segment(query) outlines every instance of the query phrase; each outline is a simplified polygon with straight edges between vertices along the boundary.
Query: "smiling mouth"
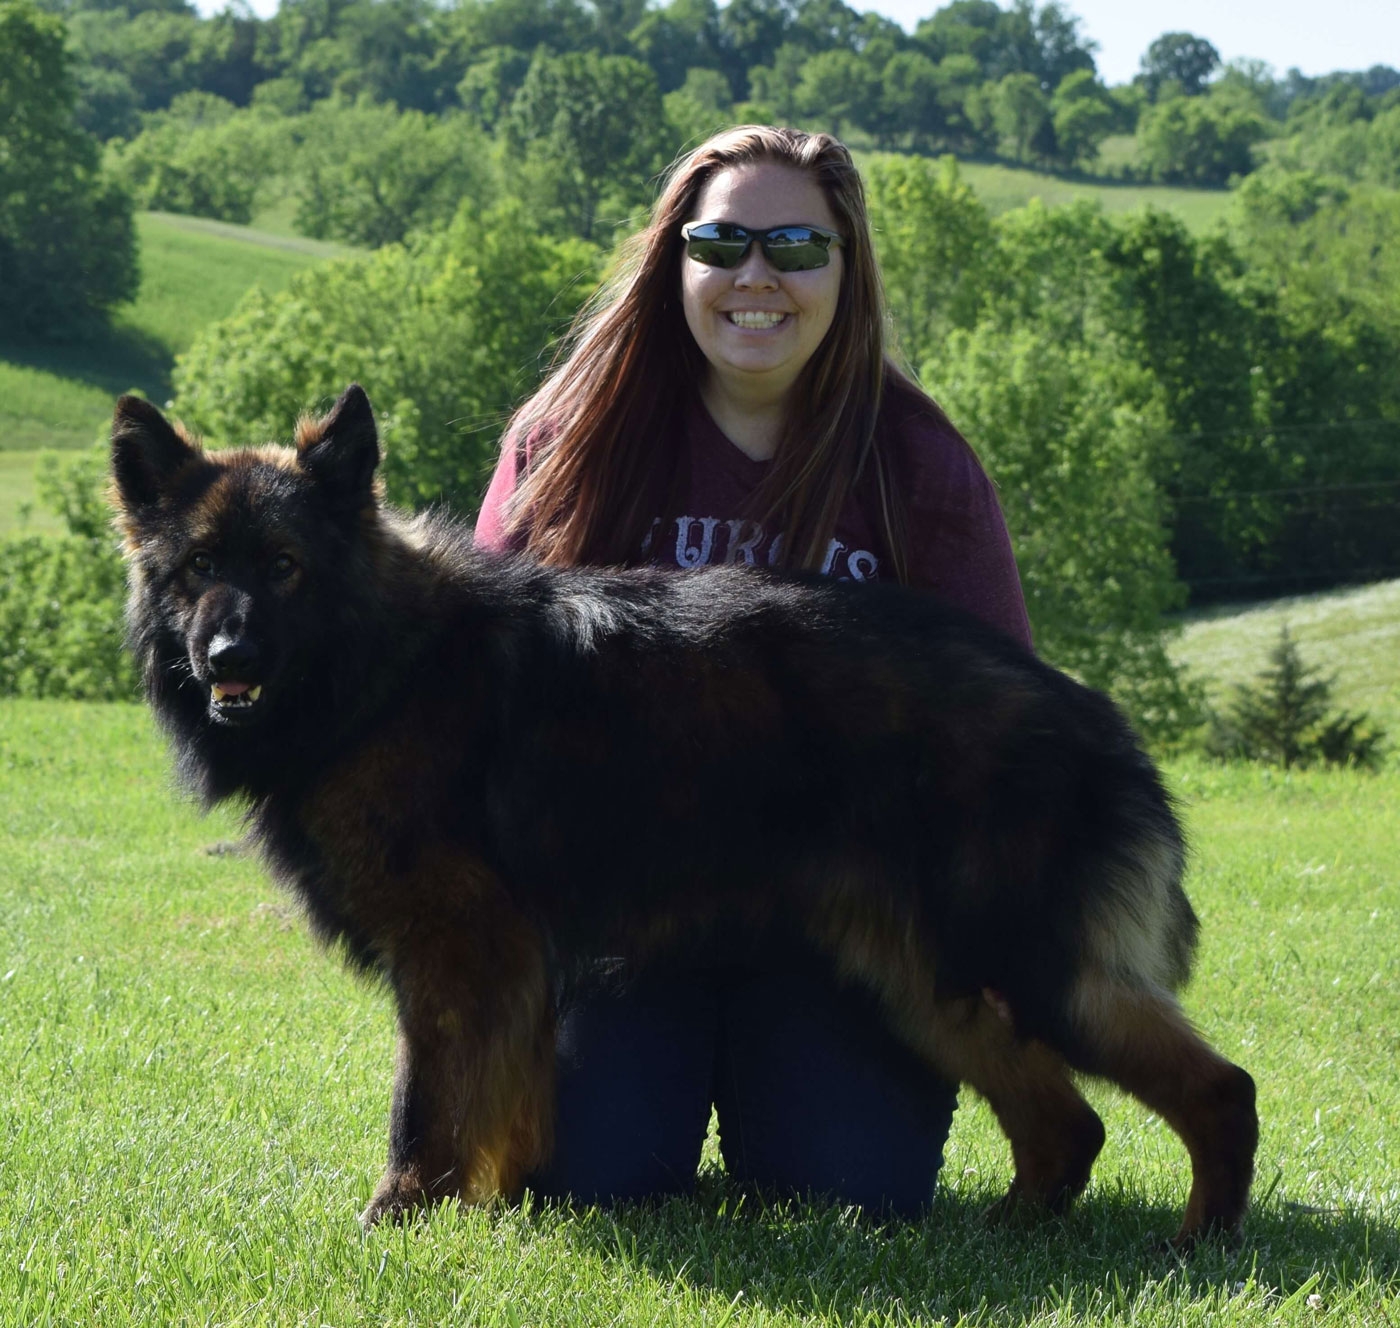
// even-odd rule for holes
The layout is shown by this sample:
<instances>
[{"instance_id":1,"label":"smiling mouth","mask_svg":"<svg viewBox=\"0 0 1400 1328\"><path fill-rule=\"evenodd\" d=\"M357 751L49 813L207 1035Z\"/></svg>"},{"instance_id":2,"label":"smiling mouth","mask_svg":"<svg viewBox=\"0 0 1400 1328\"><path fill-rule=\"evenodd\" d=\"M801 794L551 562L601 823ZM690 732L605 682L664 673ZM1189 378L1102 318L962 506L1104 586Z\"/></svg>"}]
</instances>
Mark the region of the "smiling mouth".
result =
<instances>
[{"instance_id":1,"label":"smiling mouth","mask_svg":"<svg viewBox=\"0 0 1400 1328\"><path fill-rule=\"evenodd\" d=\"M785 313L761 311L727 311L726 316L731 324L744 329L753 330L765 330L776 326L789 316Z\"/></svg>"},{"instance_id":2,"label":"smiling mouth","mask_svg":"<svg viewBox=\"0 0 1400 1328\"><path fill-rule=\"evenodd\" d=\"M262 685L230 680L210 684L210 705L221 714L250 711L259 703L262 693Z\"/></svg>"}]
</instances>

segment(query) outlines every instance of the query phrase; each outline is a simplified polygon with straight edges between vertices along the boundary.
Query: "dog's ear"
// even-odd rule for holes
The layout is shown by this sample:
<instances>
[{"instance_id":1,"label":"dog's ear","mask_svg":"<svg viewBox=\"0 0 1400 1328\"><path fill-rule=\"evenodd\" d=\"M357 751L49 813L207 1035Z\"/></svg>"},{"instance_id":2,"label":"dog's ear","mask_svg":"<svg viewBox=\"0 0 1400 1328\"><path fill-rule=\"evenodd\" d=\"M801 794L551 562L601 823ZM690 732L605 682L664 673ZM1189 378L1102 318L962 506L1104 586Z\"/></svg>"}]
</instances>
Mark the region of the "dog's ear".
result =
<instances>
[{"instance_id":1,"label":"dog's ear","mask_svg":"<svg viewBox=\"0 0 1400 1328\"><path fill-rule=\"evenodd\" d=\"M172 426L155 406L139 397L123 395L116 404L111 434L112 472L116 496L127 511L155 506L175 474L185 466L199 459L201 452Z\"/></svg>"},{"instance_id":2,"label":"dog's ear","mask_svg":"<svg viewBox=\"0 0 1400 1328\"><path fill-rule=\"evenodd\" d=\"M373 477L380 459L377 431L370 403L364 390L356 382L348 387L327 415L318 420L303 420L297 431L298 464L316 483L337 508L358 512L374 501Z\"/></svg>"}]
</instances>

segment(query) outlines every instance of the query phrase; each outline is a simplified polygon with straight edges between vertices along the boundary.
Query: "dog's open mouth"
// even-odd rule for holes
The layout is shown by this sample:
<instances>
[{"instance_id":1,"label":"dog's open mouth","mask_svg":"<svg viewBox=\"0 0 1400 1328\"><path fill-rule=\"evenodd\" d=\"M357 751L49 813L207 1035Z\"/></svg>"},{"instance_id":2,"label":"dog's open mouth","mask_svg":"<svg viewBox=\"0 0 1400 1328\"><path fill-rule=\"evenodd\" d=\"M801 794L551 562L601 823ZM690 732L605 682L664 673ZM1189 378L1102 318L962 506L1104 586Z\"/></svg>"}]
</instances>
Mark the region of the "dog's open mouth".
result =
<instances>
[{"instance_id":1,"label":"dog's open mouth","mask_svg":"<svg viewBox=\"0 0 1400 1328\"><path fill-rule=\"evenodd\" d=\"M225 680L211 683L210 690L210 707L219 715L228 717L249 715L256 709L261 699L263 689L261 684L252 684L242 681Z\"/></svg>"}]
</instances>

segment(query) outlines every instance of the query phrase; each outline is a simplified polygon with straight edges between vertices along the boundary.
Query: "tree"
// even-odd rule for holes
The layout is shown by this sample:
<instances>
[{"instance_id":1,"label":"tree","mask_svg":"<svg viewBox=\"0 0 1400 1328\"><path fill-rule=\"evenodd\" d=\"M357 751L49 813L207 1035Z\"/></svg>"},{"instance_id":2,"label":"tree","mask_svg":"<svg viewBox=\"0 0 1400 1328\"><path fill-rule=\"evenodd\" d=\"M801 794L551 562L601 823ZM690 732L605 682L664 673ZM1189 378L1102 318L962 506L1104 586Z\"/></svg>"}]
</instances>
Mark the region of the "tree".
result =
<instances>
[{"instance_id":1,"label":"tree","mask_svg":"<svg viewBox=\"0 0 1400 1328\"><path fill-rule=\"evenodd\" d=\"M1028 73L1014 73L1008 75L996 85L992 106L995 126L1002 137L1013 141L1016 160L1025 160L1032 142L1050 117L1050 103L1035 76Z\"/></svg>"},{"instance_id":2,"label":"tree","mask_svg":"<svg viewBox=\"0 0 1400 1328\"><path fill-rule=\"evenodd\" d=\"M883 72L882 102L885 115L894 131L907 133L915 147L927 150L947 138L948 120L936 65L922 52L911 50L898 53L890 59Z\"/></svg>"},{"instance_id":3,"label":"tree","mask_svg":"<svg viewBox=\"0 0 1400 1328\"><path fill-rule=\"evenodd\" d=\"M1156 101L1173 89L1180 95L1195 97L1205 92L1207 79L1222 64L1219 52L1208 40L1186 32L1168 32L1153 41L1141 60L1138 80L1144 84L1151 100Z\"/></svg>"},{"instance_id":4,"label":"tree","mask_svg":"<svg viewBox=\"0 0 1400 1328\"><path fill-rule=\"evenodd\" d=\"M747 70L756 65L771 65L776 51L789 36L794 14L789 0L730 0L718 13L717 25L724 70L729 78L736 99L743 95L747 82Z\"/></svg>"},{"instance_id":5,"label":"tree","mask_svg":"<svg viewBox=\"0 0 1400 1328\"><path fill-rule=\"evenodd\" d=\"M798 90L801 85L803 68L809 56L802 47L792 42L786 42L775 52L771 66L755 66L749 72L749 99L757 106L768 108L768 115L756 118L775 120L781 123L789 123L799 115L798 102Z\"/></svg>"},{"instance_id":6,"label":"tree","mask_svg":"<svg viewBox=\"0 0 1400 1328\"><path fill-rule=\"evenodd\" d=\"M681 87L663 98L667 121L677 142L689 145L697 144L733 122L734 113L728 80L717 69L697 68L689 71Z\"/></svg>"},{"instance_id":7,"label":"tree","mask_svg":"<svg viewBox=\"0 0 1400 1328\"><path fill-rule=\"evenodd\" d=\"M689 69L696 67L720 68L724 64L719 25L719 12L714 0L673 0L668 6L648 10L631 33L631 43L636 52L654 71L662 94L678 89L684 82Z\"/></svg>"},{"instance_id":8,"label":"tree","mask_svg":"<svg viewBox=\"0 0 1400 1328\"><path fill-rule=\"evenodd\" d=\"M1286 768L1319 764L1346 765L1375 769L1382 761L1385 732L1365 714L1327 713L1336 679L1320 677L1317 670L1306 666L1286 623L1269 655L1269 663L1252 684L1235 684L1229 709L1213 715L1208 747L1215 755L1274 763Z\"/></svg>"},{"instance_id":9,"label":"tree","mask_svg":"<svg viewBox=\"0 0 1400 1328\"><path fill-rule=\"evenodd\" d=\"M97 142L75 123L76 95L62 21L22 1L0 0L0 185L0 326L13 334L47 337L80 336L102 323L111 307L134 296L138 282L137 244L129 195L101 171Z\"/></svg>"},{"instance_id":10,"label":"tree","mask_svg":"<svg viewBox=\"0 0 1400 1328\"><path fill-rule=\"evenodd\" d=\"M306 269L275 296L254 287L230 316L206 329L177 364L175 413L217 441L232 443L284 435L299 412L323 407L352 380L362 381L374 402L387 448L383 473L394 501L415 505L444 498L467 508L477 499L494 459L501 428L512 406L536 384L548 347L595 285L598 251L577 240L552 240L540 234L522 204L512 201L484 213L465 203L447 228L360 258Z\"/></svg>"},{"instance_id":11,"label":"tree","mask_svg":"<svg viewBox=\"0 0 1400 1328\"><path fill-rule=\"evenodd\" d=\"M911 364L920 365L933 358L953 328L972 328L978 317L995 261L991 218L973 189L963 181L952 156L935 163L927 158L903 156L878 159L868 167L866 180L882 275L901 348Z\"/></svg>"},{"instance_id":12,"label":"tree","mask_svg":"<svg viewBox=\"0 0 1400 1328\"><path fill-rule=\"evenodd\" d=\"M142 207L245 223L251 220L258 194L285 168L292 138L285 121L256 113L236 110L230 103L206 93L184 93L175 99L170 110L147 116L147 128L129 143L111 149L113 165Z\"/></svg>"},{"instance_id":13,"label":"tree","mask_svg":"<svg viewBox=\"0 0 1400 1328\"><path fill-rule=\"evenodd\" d=\"M300 125L304 140L297 161L294 186L299 196L295 224L303 234L373 247L402 240L411 229L440 225L452 217L464 199L483 209L495 193L485 135L467 116L433 117L419 111L398 112L391 106L353 105L329 101L319 103Z\"/></svg>"},{"instance_id":14,"label":"tree","mask_svg":"<svg viewBox=\"0 0 1400 1328\"><path fill-rule=\"evenodd\" d=\"M826 124L832 133L839 136L845 123L852 122L864 126L878 106L880 94L879 80L861 58L849 50L831 50L811 57L803 66L801 81L796 91L796 103L802 113Z\"/></svg>"},{"instance_id":15,"label":"tree","mask_svg":"<svg viewBox=\"0 0 1400 1328\"><path fill-rule=\"evenodd\" d=\"M464 111L487 131L494 131L506 114L528 71L530 60L529 54L510 47L491 47L479 53L458 83L457 96Z\"/></svg>"},{"instance_id":16,"label":"tree","mask_svg":"<svg viewBox=\"0 0 1400 1328\"><path fill-rule=\"evenodd\" d=\"M129 654L123 648L124 569L110 536L110 512L102 494L109 463L109 448L100 445L76 454L42 453L35 467L36 491L40 504L60 517L66 529L61 535L20 533L0 538L0 695L95 700L132 700L136 694L136 678Z\"/></svg>"},{"instance_id":17,"label":"tree","mask_svg":"<svg viewBox=\"0 0 1400 1328\"><path fill-rule=\"evenodd\" d=\"M1269 135L1268 122L1251 110L1217 105L1212 97L1196 97L1165 100L1145 111L1138 129L1139 157L1155 178L1166 182L1223 186L1234 176L1248 174L1254 167L1253 146Z\"/></svg>"},{"instance_id":18,"label":"tree","mask_svg":"<svg viewBox=\"0 0 1400 1328\"><path fill-rule=\"evenodd\" d=\"M1046 658L1092 685L1112 692L1147 736L1157 740L1174 739L1198 720L1197 701L1166 653L1161 615L1185 602L1167 547L1160 502L1139 438L1160 426L1159 418L1125 404L1143 390L1122 380L1140 375L1125 348L1103 338L1095 344L1067 343L1046 328L1012 327L988 317L971 332L956 331L922 375L960 428L973 440L998 486L1038 649Z\"/></svg>"},{"instance_id":19,"label":"tree","mask_svg":"<svg viewBox=\"0 0 1400 1328\"><path fill-rule=\"evenodd\" d=\"M601 205L607 200L619 219L646 201L647 181L663 166L668 146L663 105L654 73L632 57L576 52L556 57L537 52L506 120L505 147L521 161L519 174L526 196L556 216L566 230L588 240L595 236Z\"/></svg>"},{"instance_id":20,"label":"tree","mask_svg":"<svg viewBox=\"0 0 1400 1328\"><path fill-rule=\"evenodd\" d=\"M1112 130L1118 114L1106 90L1089 70L1077 70L1063 79L1051 97L1051 113L1060 163L1072 169L1091 160L1098 154L1100 144Z\"/></svg>"}]
</instances>

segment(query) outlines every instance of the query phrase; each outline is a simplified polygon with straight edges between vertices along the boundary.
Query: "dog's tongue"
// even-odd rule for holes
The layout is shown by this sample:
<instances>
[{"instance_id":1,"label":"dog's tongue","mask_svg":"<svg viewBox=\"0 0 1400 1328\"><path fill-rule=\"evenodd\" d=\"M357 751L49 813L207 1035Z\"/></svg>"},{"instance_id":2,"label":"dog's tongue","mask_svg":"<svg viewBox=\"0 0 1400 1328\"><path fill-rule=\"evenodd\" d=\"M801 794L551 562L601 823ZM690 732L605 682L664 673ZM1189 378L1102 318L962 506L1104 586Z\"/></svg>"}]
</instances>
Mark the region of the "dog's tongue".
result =
<instances>
[{"instance_id":1,"label":"dog's tongue","mask_svg":"<svg viewBox=\"0 0 1400 1328\"><path fill-rule=\"evenodd\" d=\"M249 690L252 684L236 681L222 681L218 685L221 692L227 696L237 696Z\"/></svg>"}]
</instances>

